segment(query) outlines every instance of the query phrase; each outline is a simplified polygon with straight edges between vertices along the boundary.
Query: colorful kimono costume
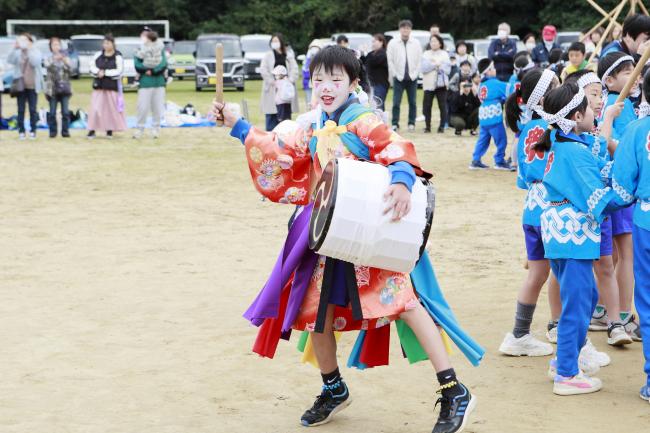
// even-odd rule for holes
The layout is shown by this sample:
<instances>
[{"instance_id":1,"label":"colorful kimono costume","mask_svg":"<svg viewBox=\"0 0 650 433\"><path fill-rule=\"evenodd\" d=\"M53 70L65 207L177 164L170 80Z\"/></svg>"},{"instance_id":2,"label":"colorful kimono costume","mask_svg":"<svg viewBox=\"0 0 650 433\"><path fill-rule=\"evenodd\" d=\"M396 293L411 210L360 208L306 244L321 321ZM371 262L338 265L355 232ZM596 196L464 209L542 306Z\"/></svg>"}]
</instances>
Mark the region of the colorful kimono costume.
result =
<instances>
[{"instance_id":1,"label":"colorful kimono costume","mask_svg":"<svg viewBox=\"0 0 650 433\"><path fill-rule=\"evenodd\" d=\"M479 137L473 155L473 161L479 161L487 151L489 147L491 139L494 139L497 149L494 159L496 164L505 164L504 156L507 145L507 138L505 128L503 122L503 115L502 106L506 98L506 89L507 83L501 81L494 77L489 77L483 79L479 88L479 98L481 102L479 109Z\"/></svg>"},{"instance_id":2,"label":"colorful kimono costume","mask_svg":"<svg viewBox=\"0 0 650 433\"><path fill-rule=\"evenodd\" d=\"M428 257L424 254L410 276L402 273L367 267L319 256L308 248L308 230L312 207L311 194L327 162L334 157L369 160L390 167L392 183L403 183L410 189L416 176L431 177L420 166L412 143L398 136L372 111L360 104L352 97L330 118L323 114L312 127L279 134L260 131L242 119L233 128L231 135L240 138L245 145L250 170L256 190L271 201L304 206L292 222L287 239L270 278L244 316L256 326L262 326L253 350L262 356L273 357L280 337L288 339L291 330L322 332L328 303L335 305L333 327L335 331L362 330L349 363L362 368L388 364L389 323L421 302L438 323L474 364L478 364L484 350L470 339L457 324L437 285ZM405 353L411 362L427 359L409 327L399 320L398 330ZM304 333L300 345L305 345Z\"/></svg>"},{"instance_id":3,"label":"colorful kimono costume","mask_svg":"<svg viewBox=\"0 0 650 433\"><path fill-rule=\"evenodd\" d=\"M578 355L584 344L590 320L598 299L598 293L593 273L593 261L600 256L601 223L605 216L606 208L617 196L602 178L606 163L600 158L593 156L585 139L574 134L564 134L555 130L551 134L552 147L549 153L543 183L546 188L549 205L541 214L541 226L546 256L550 261L552 269L559 282L562 311L558 326L557 357L557 374L570 378L578 373Z\"/></svg>"},{"instance_id":4,"label":"colorful kimono costume","mask_svg":"<svg viewBox=\"0 0 650 433\"><path fill-rule=\"evenodd\" d=\"M627 127L631 122L638 120L632 103L629 98L625 98L622 113L613 121L612 139L619 141L624 134ZM611 216L612 224L612 236L618 236L624 234L632 233L633 227L633 222L634 205L613 213ZM607 98L601 111L601 116L604 116L605 110L608 106L613 105L618 97L620 93L608 93Z\"/></svg>"},{"instance_id":5,"label":"colorful kimono costume","mask_svg":"<svg viewBox=\"0 0 650 433\"><path fill-rule=\"evenodd\" d=\"M650 386L650 117L646 117L628 125L627 130L620 142L615 153L615 161L612 177L612 188L622 203L631 204L636 203L633 214L633 225L634 275L635 279L634 296L636 309L639 316L641 331L643 338L643 350L645 361L644 370L647 376L647 385Z\"/></svg>"},{"instance_id":6,"label":"colorful kimono costume","mask_svg":"<svg viewBox=\"0 0 650 433\"><path fill-rule=\"evenodd\" d=\"M542 212L548 205L546 198L546 191L542 181L547 158L547 154L542 151L537 151L533 148L547 129L547 122L535 115L533 119L528 122L521 128L518 143L518 169L517 186L521 189L527 190L522 219L522 226L524 232L528 261L545 260L544 248L541 234L540 217Z\"/></svg>"}]
</instances>

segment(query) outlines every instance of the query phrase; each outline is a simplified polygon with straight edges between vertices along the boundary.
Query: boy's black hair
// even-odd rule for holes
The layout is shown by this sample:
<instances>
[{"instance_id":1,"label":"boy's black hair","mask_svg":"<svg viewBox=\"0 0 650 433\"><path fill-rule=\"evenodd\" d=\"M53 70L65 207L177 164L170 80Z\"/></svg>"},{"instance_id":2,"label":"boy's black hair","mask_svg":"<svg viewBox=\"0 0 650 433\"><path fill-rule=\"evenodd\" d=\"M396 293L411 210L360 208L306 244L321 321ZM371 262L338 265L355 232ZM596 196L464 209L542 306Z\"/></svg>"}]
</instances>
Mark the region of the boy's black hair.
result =
<instances>
[{"instance_id":1,"label":"boy's black hair","mask_svg":"<svg viewBox=\"0 0 650 433\"><path fill-rule=\"evenodd\" d=\"M635 14L627 17L623 24L622 33L622 37L627 35L635 39L642 33L650 34L650 17L640 14Z\"/></svg>"},{"instance_id":2,"label":"boy's black hair","mask_svg":"<svg viewBox=\"0 0 650 433\"><path fill-rule=\"evenodd\" d=\"M491 60L487 58L482 58L478 63L478 70L479 74L483 74L492 63L492 60Z\"/></svg>"},{"instance_id":3,"label":"boy's black hair","mask_svg":"<svg viewBox=\"0 0 650 433\"><path fill-rule=\"evenodd\" d=\"M326 72L331 73L335 67L341 67L347 74L351 82L360 78L361 74L360 66L360 62L357 58L354 51L337 45L328 46L319 51L312 59L310 63L310 75L313 76L315 71L322 67Z\"/></svg>"},{"instance_id":4,"label":"boy's black hair","mask_svg":"<svg viewBox=\"0 0 650 433\"><path fill-rule=\"evenodd\" d=\"M462 61L459 65L459 67L461 67L465 65L466 65L470 66L471 69L471 64L468 60L466 60Z\"/></svg>"},{"instance_id":5,"label":"boy's black hair","mask_svg":"<svg viewBox=\"0 0 650 433\"><path fill-rule=\"evenodd\" d=\"M520 82L527 71L522 69L525 67L531 62L529 53L527 51L518 56L516 54L514 64L515 69L519 71L517 75L517 78Z\"/></svg>"},{"instance_id":6,"label":"boy's black hair","mask_svg":"<svg viewBox=\"0 0 650 433\"><path fill-rule=\"evenodd\" d=\"M642 87L643 94L645 97L646 102L650 102L650 68L646 68L648 69L643 76Z\"/></svg>"},{"instance_id":7,"label":"boy's black hair","mask_svg":"<svg viewBox=\"0 0 650 433\"><path fill-rule=\"evenodd\" d=\"M403 19L405 20L401 20L398 25L398 28L406 27L413 28L413 25L411 21L407 19Z\"/></svg>"},{"instance_id":8,"label":"boy's black hair","mask_svg":"<svg viewBox=\"0 0 650 433\"><path fill-rule=\"evenodd\" d=\"M579 88L577 84L570 83L564 84L554 89L545 96L543 104L543 109L546 113L553 114L558 112L569 103L574 96L579 92ZM535 150L547 152L551 149L551 129L547 129L541 137L539 142L534 146ZM586 111L588 103L586 96L578 106L569 112L566 116L568 120L577 112L583 113ZM554 124L548 125L553 126Z\"/></svg>"},{"instance_id":9,"label":"boy's black hair","mask_svg":"<svg viewBox=\"0 0 650 433\"><path fill-rule=\"evenodd\" d=\"M549 53L549 63L552 64L556 63L561 60L562 56L564 53L562 49L560 48L553 48Z\"/></svg>"},{"instance_id":10,"label":"boy's black hair","mask_svg":"<svg viewBox=\"0 0 650 433\"><path fill-rule=\"evenodd\" d=\"M516 52L513 59L514 61L515 62L516 62L518 58L528 56L530 56L530 53L526 50L521 50L523 51Z\"/></svg>"},{"instance_id":11,"label":"boy's black hair","mask_svg":"<svg viewBox=\"0 0 650 433\"><path fill-rule=\"evenodd\" d=\"M574 72L566 76L564 80L563 84L568 83L570 83L577 84L578 80L585 75L594 72L588 69L583 69Z\"/></svg>"},{"instance_id":12,"label":"boy's black hair","mask_svg":"<svg viewBox=\"0 0 650 433\"><path fill-rule=\"evenodd\" d=\"M600 60L598 64L597 75L602 79L605 73L616 61L625 56L627 56L627 54L623 52L613 52L608 54ZM615 69L610 72L609 76L614 78L621 72L630 68L634 68L634 62L630 60L631 61L625 61L619 64Z\"/></svg>"},{"instance_id":13,"label":"boy's black hair","mask_svg":"<svg viewBox=\"0 0 650 433\"><path fill-rule=\"evenodd\" d=\"M584 55L586 51L586 49L585 44L584 44L581 42L574 42L569 46L568 51L569 52L574 51L578 51L582 53Z\"/></svg>"},{"instance_id":14,"label":"boy's black hair","mask_svg":"<svg viewBox=\"0 0 650 433\"><path fill-rule=\"evenodd\" d=\"M349 41L346 35L342 34L337 37L336 42L337 44L341 44L341 42L343 42L348 43Z\"/></svg>"}]
</instances>

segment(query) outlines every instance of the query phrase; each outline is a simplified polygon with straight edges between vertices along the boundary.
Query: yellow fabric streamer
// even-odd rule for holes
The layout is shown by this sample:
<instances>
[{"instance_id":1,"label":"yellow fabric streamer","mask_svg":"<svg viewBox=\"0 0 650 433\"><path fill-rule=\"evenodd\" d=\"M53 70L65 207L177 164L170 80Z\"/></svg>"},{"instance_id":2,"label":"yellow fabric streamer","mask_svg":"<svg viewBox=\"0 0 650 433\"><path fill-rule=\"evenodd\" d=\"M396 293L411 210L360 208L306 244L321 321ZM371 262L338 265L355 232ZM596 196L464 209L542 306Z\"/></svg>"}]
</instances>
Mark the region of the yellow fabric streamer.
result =
<instances>
[{"instance_id":1,"label":"yellow fabric streamer","mask_svg":"<svg viewBox=\"0 0 650 433\"><path fill-rule=\"evenodd\" d=\"M318 369L319 365L314 353L312 344L311 333L310 333L307 340L301 360L302 363L308 363ZM342 334L341 332L334 332L335 340L338 342Z\"/></svg>"},{"instance_id":2,"label":"yellow fabric streamer","mask_svg":"<svg viewBox=\"0 0 650 433\"><path fill-rule=\"evenodd\" d=\"M333 120L327 120L321 129L314 131L314 135L317 137L316 152L321 166L323 169L331 159L343 154L347 153L339 137L339 135L347 132L347 127L343 125L337 125Z\"/></svg>"}]
</instances>

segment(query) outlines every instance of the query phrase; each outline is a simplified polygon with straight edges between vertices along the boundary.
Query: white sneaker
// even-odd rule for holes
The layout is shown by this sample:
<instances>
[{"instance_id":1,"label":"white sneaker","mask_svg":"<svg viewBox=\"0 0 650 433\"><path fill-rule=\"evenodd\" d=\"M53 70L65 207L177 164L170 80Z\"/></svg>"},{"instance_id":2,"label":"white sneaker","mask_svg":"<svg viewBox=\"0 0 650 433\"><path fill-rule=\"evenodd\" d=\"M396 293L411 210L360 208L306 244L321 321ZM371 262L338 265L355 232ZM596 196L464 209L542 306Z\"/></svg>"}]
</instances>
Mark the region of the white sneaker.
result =
<instances>
[{"instance_id":1,"label":"white sneaker","mask_svg":"<svg viewBox=\"0 0 650 433\"><path fill-rule=\"evenodd\" d=\"M582 348L580 352L580 357L585 359L588 362L597 364L601 367L607 366L611 363L611 359L608 354L603 352L599 352L595 347L589 338L588 338L585 344Z\"/></svg>"},{"instance_id":2,"label":"white sneaker","mask_svg":"<svg viewBox=\"0 0 650 433\"><path fill-rule=\"evenodd\" d=\"M26 139L26 135L23 131L23 133L19 133L19 140L21 140L21 141Z\"/></svg>"},{"instance_id":3,"label":"white sneaker","mask_svg":"<svg viewBox=\"0 0 650 433\"><path fill-rule=\"evenodd\" d=\"M613 322L610 326L607 331L608 337L607 341L609 345L614 346L621 346L633 343L632 337L626 332L625 327L621 323L617 322Z\"/></svg>"},{"instance_id":4,"label":"white sneaker","mask_svg":"<svg viewBox=\"0 0 650 433\"><path fill-rule=\"evenodd\" d=\"M29 139L31 140L35 140L36 138L36 133L34 132L30 132L29 135Z\"/></svg>"},{"instance_id":5,"label":"white sneaker","mask_svg":"<svg viewBox=\"0 0 650 433\"><path fill-rule=\"evenodd\" d=\"M410 131L414 131L415 129L415 125L413 124L409 124L408 126L408 130Z\"/></svg>"},{"instance_id":6,"label":"white sneaker","mask_svg":"<svg viewBox=\"0 0 650 433\"><path fill-rule=\"evenodd\" d=\"M139 128L136 128L134 133L133 134L132 138L136 139L140 139L143 135L143 129Z\"/></svg>"},{"instance_id":7,"label":"white sneaker","mask_svg":"<svg viewBox=\"0 0 650 433\"><path fill-rule=\"evenodd\" d=\"M601 313L593 312L589 327L589 331L607 331L608 327L608 317L605 308Z\"/></svg>"},{"instance_id":8,"label":"white sneaker","mask_svg":"<svg viewBox=\"0 0 650 433\"><path fill-rule=\"evenodd\" d=\"M547 330L546 335L548 341L553 344L557 344L557 329L558 323L555 321L550 320L547 326Z\"/></svg>"},{"instance_id":9,"label":"white sneaker","mask_svg":"<svg viewBox=\"0 0 650 433\"><path fill-rule=\"evenodd\" d=\"M158 128L153 128L151 134L152 134L152 138L156 139L159 138L160 134L160 129Z\"/></svg>"},{"instance_id":10,"label":"white sneaker","mask_svg":"<svg viewBox=\"0 0 650 433\"><path fill-rule=\"evenodd\" d=\"M531 334L527 334L517 339L513 334L509 332L506 335L502 343L499 348L500 352L506 355L513 356L528 356L532 357L539 356L547 356L553 354L553 348L551 344L543 342L535 338Z\"/></svg>"},{"instance_id":11,"label":"white sneaker","mask_svg":"<svg viewBox=\"0 0 650 433\"><path fill-rule=\"evenodd\" d=\"M594 360L588 359L582 356L579 356L578 363L579 370L590 376L596 374L600 369L600 365L596 362ZM549 368L547 372L547 376L552 380L557 376L557 358L553 358L549 363Z\"/></svg>"},{"instance_id":12,"label":"white sneaker","mask_svg":"<svg viewBox=\"0 0 650 433\"><path fill-rule=\"evenodd\" d=\"M553 392L554 394L563 396L584 394L596 392L602 389L602 381L597 378L593 378L581 371L575 377L570 377L556 376L554 380Z\"/></svg>"}]
</instances>

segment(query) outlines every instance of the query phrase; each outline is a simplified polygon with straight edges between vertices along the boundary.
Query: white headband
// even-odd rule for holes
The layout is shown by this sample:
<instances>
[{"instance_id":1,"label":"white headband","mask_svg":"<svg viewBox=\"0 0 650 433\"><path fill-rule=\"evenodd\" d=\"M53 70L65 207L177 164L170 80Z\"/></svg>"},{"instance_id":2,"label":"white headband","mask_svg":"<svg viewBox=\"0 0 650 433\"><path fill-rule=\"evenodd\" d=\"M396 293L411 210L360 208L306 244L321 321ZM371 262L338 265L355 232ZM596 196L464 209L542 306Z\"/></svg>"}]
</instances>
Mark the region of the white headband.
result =
<instances>
[{"instance_id":1,"label":"white headband","mask_svg":"<svg viewBox=\"0 0 650 433\"><path fill-rule=\"evenodd\" d=\"M561 109L555 114L546 113L542 108L538 106L534 108L537 114L550 125L556 124L566 135L576 126L576 122L565 117L585 100L585 94L583 89L580 87L578 93L570 100L568 104Z\"/></svg>"},{"instance_id":2,"label":"white headband","mask_svg":"<svg viewBox=\"0 0 650 433\"><path fill-rule=\"evenodd\" d=\"M526 103L526 107L530 110L539 105L540 100L543 98L547 91L555 76L554 72L546 68L542 73L542 74Z\"/></svg>"},{"instance_id":3,"label":"white headband","mask_svg":"<svg viewBox=\"0 0 650 433\"><path fill-rule=\"evenodd\" d=\"M591 72L589 72L578 79L577 84L579 87L584 89L587 85L594 84L600 84L602 85L601 81L595 73Z\"/></svg>"},{"instance_id":4,"label":"white headband","mask_svg":"<svg viewBox=\"0 0 650 433\"><path fill-rule=\"evenodd\" d=\"M529 63L526 65L520 68L514 67L515 73L520 73L518 72L526 71L535 67L535 63L529 60Z\"/></svg>"},{"instance_id":5,"label":"white headband","mask_svg":"<svg viewBox=\"0 0 650 433\"><path fill-rule=\"evenodd\" d=\"M639 104L638 111L638 119L642 119L650 115L650 104L647 102L642 102Z\"/></svg>"},{"instance_id":6,"label":"white headband","mask_svg":"<svg viewBox=\"0 0 650 433\"><path fill-rule=\"evenodd\" d=\"M605 82L607 77L611 74L612 71L622 63L626 61L630 61L634 64L634 58L628 55L625 56L621 57L618 59L606 70L601 79L601 83L604 87L605 86Z\"/></svg>"},{"instance_id":7,"label":"white headband","mask_svg":"<svg viewBox=\"0 0 650 433\"><path fill-rule=\"evenodd\" d=\"M480 74L481 77L484 77L487 72L494 68L494 62L492 61L486 69L482 72Z\"/></svg>"}]
</instances>

